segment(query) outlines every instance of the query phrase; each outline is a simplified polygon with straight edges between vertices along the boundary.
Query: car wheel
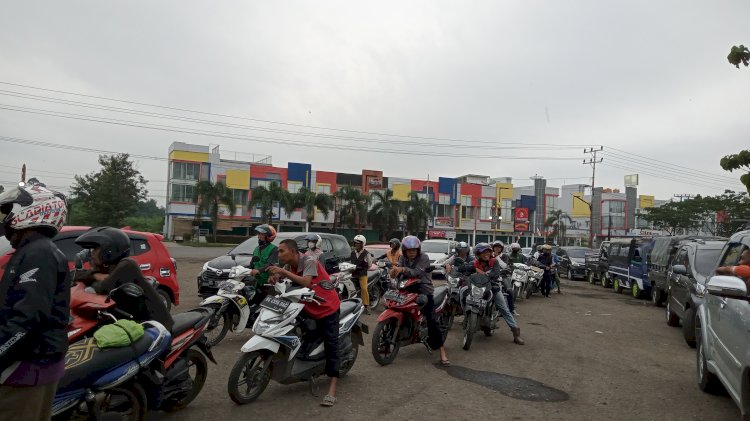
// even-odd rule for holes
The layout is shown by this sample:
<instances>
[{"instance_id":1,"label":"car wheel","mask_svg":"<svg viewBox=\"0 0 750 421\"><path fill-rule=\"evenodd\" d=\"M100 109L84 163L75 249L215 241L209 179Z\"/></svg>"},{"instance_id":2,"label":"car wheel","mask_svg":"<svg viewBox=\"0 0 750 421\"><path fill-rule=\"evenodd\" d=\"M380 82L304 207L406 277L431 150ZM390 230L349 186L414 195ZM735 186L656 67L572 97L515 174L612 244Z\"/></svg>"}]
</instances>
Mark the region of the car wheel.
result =
<instances>
[{"instance_id":1,"label":"car wheel","mask_svg":"<svg viewBox=\"0 0 750 421\"><path fill-rule=\"evenodd\" d=\"M631 291L632 293L633 298L637 298L636 299L640 298L642 294L642 290L639 288L638 283L637 281L632 281Z\"/></svg>"},{"instance_id":2,"label":"car wheel","mask_svg":"<svg viewBox=\"0 0 750 421\"><path fill-rule=\"evenodd\" d=\"M668 295L667 299L666 308L666 315L667 325L674 327L680 326L679 325L680 318L674 313L671 310L671 296Z\"/></svg>"},{"instance_id":3,"label":"car wheel","mask_svg":"<svg viewBox=\"0 0 750 421\"><path fill-rule=\"evenodd\" d=\"M651 298L653 305L659 307L663 305L664 305L664 297L663 299L664 292L658 288L654 286L652 286L651 293Z\"/></svg>"},{"instance_id":4,"label":"car wheel","mask_svg":"<svg viewBox=\"0 0 750 421\"><path fill-rule=\"evenodd\" d=\"M692 348L696 348L696 333L695 329L696 323L695 319L696 317L696 311L695 306L687 309L682 320L682 330L684 339L688 346Z\"/></svg>"},{"instance_id":5,"label":"car wheel","mask_svg":"<svg viewBox=\"0 0 750 421\"><path fill-rule=\"evenodd\" d=\"M623 288L621 286L619 278L615 277L613 280L613 288L614 292L619 294L621 293Z\"/></svg>"},{"instance_id":6,"label":"car wheel","mask_svg":"<svg viewBox=\"0 0 750 421\"><path fill-rule=\"evenodd\" d=\"M607 288L611 285L610 284L609 274L605 272L600 274L600 280L602 287Z\"/></svg>"},{"instance_id":7,"label":"car wheel","mask_svg":"<svg viewBox=\"0 0 750 421\"><path fill-rule=\"evenodd\" d=\"M702 338L700 336L697 338L697 350L696 354L697 378L698 385L701 390L707 393L713 394L717 394L722 391L723 387L718 377L713 373L708 370L707 362ZM697 319L695 323L700 324L700 319Z\"/></svg>"},{"instance_id":8,"label":"car wheel","mask_svg":"<svg viewBox=\"0 0 750 421\"><path fill-rule=\"evenodd\" d=\"M586 276L588 283L593 285L595 283L595 279L593 273L594 272L589 271Z\"/></svg>"},{"instance_id":9,"label":"car wheel","mask_svg":"<svg viewBox=\"0 0 750 421\"><path fill-rule=\"evenodd\" d=\"M166 291L162 289L158 289L157 291L159 295L160 299L165 306L167 310L167 311L171 311L171 299L169 295Z\"/></svg>"}]
</instances>

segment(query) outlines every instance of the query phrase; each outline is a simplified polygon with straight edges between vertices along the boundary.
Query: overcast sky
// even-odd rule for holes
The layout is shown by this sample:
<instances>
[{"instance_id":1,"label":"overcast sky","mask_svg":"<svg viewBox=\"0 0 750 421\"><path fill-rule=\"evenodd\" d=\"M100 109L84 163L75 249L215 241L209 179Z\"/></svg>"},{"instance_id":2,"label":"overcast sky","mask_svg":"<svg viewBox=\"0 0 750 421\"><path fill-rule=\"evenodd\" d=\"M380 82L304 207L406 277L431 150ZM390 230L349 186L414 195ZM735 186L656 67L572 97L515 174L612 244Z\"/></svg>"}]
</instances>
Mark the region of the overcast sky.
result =
<instances>
[{"instance_id":1,"label":"overcast sky","mask_svg":"<svg viewBox=\"0 0 750 421\"><path fill-rule=\"evenodd\" d=\"M538 174L550 179L548 186L590 182L591 168L582 164L584 146L604 145L604 161L597 169L596 186L622 187L624 174L640 174L639 193L666 199L677 193L718 194L725 188L742 189L738 174L725 173L718 164L720 157L749 147L750 69L736 69L725 60L732 44L750 44L748 1L524 1L235 2L143 1L115 2L2 2L0 26L0 81L37 87L248 118L310 126L430 138L422 139L326 130L189 113L0 84L0 108L55 111L93 117L172 126L178 130L223 132L237 139L124 126L0 109L0 136L166 158L171 141L219 145L223 150L272 155L274 165L285 167L288 161L312 163L314 169L359 173L362 168L383 170L386 176L416 178L478 174L513 177L516 185L530 185L529 177ZM25 162L33 175L55 186L69 186L73 175L98 170L96 154L0 141L0 185L18 179L14 168ZM167 162L141 159L138 163L156 200L165 201ZM49 102L52 98L209 120L208 124L113 112ZM543 158L534 160L474 158L470 155ZM303 134L265 132L227 124L291 131ZM44 101L21 98L18 94L43 96ZM345 136L351 139L313 137L309 134ZM449 156L414 156L410 151ZM275 143L274 139L317 147Z\"/></svg>"}]
</instances>

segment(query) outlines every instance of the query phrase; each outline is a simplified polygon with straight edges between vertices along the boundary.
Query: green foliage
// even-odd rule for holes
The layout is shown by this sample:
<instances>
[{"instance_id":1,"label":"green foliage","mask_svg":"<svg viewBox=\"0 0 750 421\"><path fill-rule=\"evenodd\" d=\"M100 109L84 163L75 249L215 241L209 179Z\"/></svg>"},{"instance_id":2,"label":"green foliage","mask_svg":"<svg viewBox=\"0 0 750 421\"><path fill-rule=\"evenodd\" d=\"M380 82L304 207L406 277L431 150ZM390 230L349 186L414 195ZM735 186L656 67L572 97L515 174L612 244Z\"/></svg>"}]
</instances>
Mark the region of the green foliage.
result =
<instances>
[{"instance_id":1,"label":"green foliage","mask_svg":"<svg viewBox=\"0 0 750 421\"><path fill-rule=\"evenodd\" d=\"M687 233L700 230L714 235L729 236L746 222L750 217L750 201L745 193L736 193L728 189L722 195L703 197L699 196L679 202L670 202L658 207L645 209L644 219L652 223L655 228L664 230L671 234Z\"/></svg>"},{"instance_id":2,"label":"green foliage","mask_svg":"<svg viewBox=\"0 0 750 421\"><path fill-rule=\"evenodd\" d=\"M729 55L727 57L728 61L733 65L739 69L741 63L747 68L750 63L750 50L742 44L738 46L733 46L730 51Z\"/></svg>"},{"instance_id":3,"label":"green foliage","mask_svg":"<svg viewBox=\"0 0 750 421\"><path fill-rule=\"evenodd\" d=\"M369 197L361 192L361 190L351 186L344 186L338 189L334 195L336 202L336 211L338 216L335 219L346 225L353 230L357 225L361 226L365 224L366 220L369 202Z\"/></svg>"},{"instance_id":4,"label":"green foliage","mask_svg":"<svg viewBox=\"0 0 750 421\"><path fill-rule=\"evenodd\" d=\"M213 183L210 181L200 181L195 188L193 198L193 203L196 204L196 217L207 214L212 222L214 240L216 239L218 219L219 219L219 208L224 203L228 208L230 216L234 216L236 210L231 189L227 188L223 183Z\"/></svg>"},{"instance_id":5,"label":"green foliage","mask_svg":"<svg viewBox=\"0 0 750 421\"><path fill-rule=\"evenodd\" d=\"M428 199L421 198L417 192L410 192L410 200L405 204L406 208L406 228L411 234L416 235L420 232L426 232L427 230L428 219L432 217L433 213L431 204L426 200Z\"/></svg>"},{"instance_id":6,"label":"green foliage","mask_svg":"<svg viewBox=\"0 0 750 421\"><path fill-rule=\"evenodd\" d=\"M252 212L255 207L260 207L261 211L261 221L271 225L273 218L273 210L278 202L284 209L288 217L294 211L294 202L291 194L286 190L282 188L278 182L272 182L269 188L262 186L258 186L251 191L251 198L248 205L248 209Z\"/></svg>"},{"instance_id":7,"label":"green foliage","mask_svg":"<svg viewBox=\"0 0 750 421\"><path fill-rule=\"evenodd\" d=\"M565 240L567 228L566 221L572 224L572 218L562 210L558 210L550 212L550 215L544 223L544 228L552 228L552 229L547 236L547 242L555 241L556 244L565 245Z\"/></svg>"},{"instance_id":8,"label":"green foliage","mask_svg":"<svg viewBox=\"0 0 750 421\"><path fill-rule=\"evenodd\" d=\"M70 219L83 225L96 226L109 226L122 227L126 218L132 215L137 210L139 201L145 201L147 193L145 186L147 182L129 159L129 154L119 154L115 155L103 155L99 156L100 171L82 176L76 175L71 191L72 214Z\"/></svg>"},{"instance_id":9,"label":"green foliage","mask_svg":"<svg viewBox=\"0 0 750 421\"><path fill-rule=\"evenodd\" d=\"M292 199L293 205L290 210L300 208L304 211L305 218L308 223L312 223L315 217L316 209L322 213L326 219L333 208L333 197L324 193L317 193L306 188L301 188L297 193L293 194Z\"/></svg>"},{"instance_id":10,"label":"green foliage","mask_svg":"<svg viewBox=\"0 0 750 421\"><path fill-rule=\"evenodd\" d=\"M749 194L750 194L750 150L743 150L736 154L727 155L721 159L720 164L724 170L732 172L736 170L744 171L745 173L740 176L740 180L746 187Z\"/></svg>"},{"instance_id":11,"label":"green foliage","mask_svg":"<svg viewBox=\"0 0 750 421\"><path fill-rule=\"evenodd\" d=\"M381 241L387 241L398 228L400 213L404 207L401 201L394 199L392 190L388 189L384 191L373 191L370 195L370 200L374 204L368 213L368 217L375 229L380 231L380 237Z\"/></svg>"},{"instance_id":12,"label":"green foliage","mask_svg":"<svg viewBox=\"0 0 750 421\"><path fill-rule=\"evenodd\" d=\"M164 222L164 216L151 217L137 216L133 216L125 219L124 224L129 227L133 230L138 231L149 232L161 234L163 232Z\"/></svg>"}]
</instances>

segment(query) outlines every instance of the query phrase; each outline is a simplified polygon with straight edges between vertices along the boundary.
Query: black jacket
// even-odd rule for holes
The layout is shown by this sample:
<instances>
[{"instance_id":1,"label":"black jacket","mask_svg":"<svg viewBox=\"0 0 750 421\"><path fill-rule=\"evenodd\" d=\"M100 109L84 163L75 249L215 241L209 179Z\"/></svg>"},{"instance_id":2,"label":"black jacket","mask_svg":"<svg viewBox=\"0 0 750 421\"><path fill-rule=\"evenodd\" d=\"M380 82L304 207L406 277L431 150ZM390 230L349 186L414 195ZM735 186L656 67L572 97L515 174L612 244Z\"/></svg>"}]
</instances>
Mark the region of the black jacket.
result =
<instances>
[{"instance_id":1,"label":"black jacket","mask_svg":"<svg viewBox=\"0 0 750 421\"><path fill-rule=\"evenodd\" d=\"M353 269L352 276L357 278L362 276L367 275L370 264L370 260L369 258L370 254L364 247L361 253L358 257L356 251L352 251L350 258L350 262L356 265L356 269Z\"/></svg>"},{"instance_id":2,"label":"black jacket","mask_svg":"<svg viewBox=\"0 0 750 421\"><path fill-rule=\"evenodd\" d=\"M43 362L63 358L68 348L67 329L69 317L70 283L67 259L48 237L37 233L32 233L22 240L6 267L0 282L0 371L18 361Z\"/></svg>"},{"instance_id":3,"label":"black jacket","mask_svg":"<svg viewBox=\"0 0 750 421\"><path fill-rule=\"evenodd\" d=\"M136 309L124 307L118 303L118 308L124 311L131 313L136 321L143 321L154 320L164 325L170 332L174 323L170 314L162 302L156 290L144 277L137 263L131 259L127 258L121 260L110 272L107 278L102 281L94 281L93 272L89 271L80 272L76 279L91 285L98 294L108 294L114 289L126 283L131 282L143 288L144 294L145 310L140 312Z\"/></svg>"}]
</instances>

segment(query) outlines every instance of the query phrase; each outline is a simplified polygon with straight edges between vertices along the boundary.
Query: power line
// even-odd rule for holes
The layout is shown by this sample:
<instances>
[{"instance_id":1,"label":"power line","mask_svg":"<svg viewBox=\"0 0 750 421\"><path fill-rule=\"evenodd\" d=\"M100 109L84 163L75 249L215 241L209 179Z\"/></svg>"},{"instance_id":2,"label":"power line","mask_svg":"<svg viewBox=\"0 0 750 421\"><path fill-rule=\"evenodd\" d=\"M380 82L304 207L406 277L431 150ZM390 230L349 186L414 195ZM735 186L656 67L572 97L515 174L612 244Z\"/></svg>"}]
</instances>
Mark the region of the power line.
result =
<instances>
[{"instance_id":1,"label":"power line","mask_svg":"<svg viewBox=\"0 0 750 421\"><path fill-rule=\"evenodd\" d=\"M627 156L623 154L607 152L607 156L612 159L619 159L620 161L631 162L646 165L650 167L657 165L663 170L678 173L681 175L687 174L691 174L710 180L723 182L730 181L734 181L733 177L725 175L716 175L693 169L684 167L685 166L671 165L678 168L665 168L665 163L643 160Z\"/></svg>"},{"instance_id":2,"label":"power line","mask_svg":"<svg viewBox=\"0 0 750 421\"><path fill-rule=\"evenodd\" d=\"M665 178L669 176L678 178L682 181L687 181L715 186L717 188L725 188L729 182L717 181L711 179L699 178L694 175L686 175L678 172L674 172L668 169L662 168L655 168L642 164L632 163L625 160L609 157L608 162L630 167L633 171L640 172L644 172L652 171L652 175ZM653 173L658 170L660 173Z\"/></svg>"},{"instance_id":3,"label":"power line","mask_svg":"<svg viewBox=\"0 0 750 421\"><path fill-rule=\"evenodd\" d=\"M630 152L620 149L613 147L608 147L608 149L612 149L616 151L622 152L622 153L639 157L645 159L649 161L656 162L673 167L680 170L685 170L685 167L681 166L661 160L656 159L641 155ZM707 172L698 170L691 170L693 171L706 174L712 176L727 177L726 175L714 173Z\"/></svg>"},{"instance_id":4,"label":"power line","mask_svg":"<svg viewBox=\"0 0 750 421\"><path fill-rule=\"evenodd\" d=\"M549 160L558 161L577 160L577 158L558 157L524 156L473 155L468 154L446 153L428 152L408 150L399 150L372 149L334 144L320 144L297 142L284 139L241 136L229 133L195 129L189 129L181 127L99 117L70 113L0 104L0 109L19 112L78 120L149 129L163 131L240 140L254 142L290 145L311 148L334 148L338 150L345 150L361 152L365 151L373 153L442 157L461 158L488 159L527 160Z\"/></svg>"},{"instance_id":5,"label":"power line","mask_svg":"<svg viewBox=\"0 0 750 421\"><path fill-rule=\"evenodd\" d=\"M669 177L662 174L655 173L646 171L641 169L634 169L631 167L623 166L615 164L608 162L607 167L611 167L631 172L635 171L658 178L671 181L686 185L702 187L714 190L720 190L724 191L725 187L721 187L710 185L708 185L693 181L684 179L674 178Z\"/></svg>"}]
</instances>

